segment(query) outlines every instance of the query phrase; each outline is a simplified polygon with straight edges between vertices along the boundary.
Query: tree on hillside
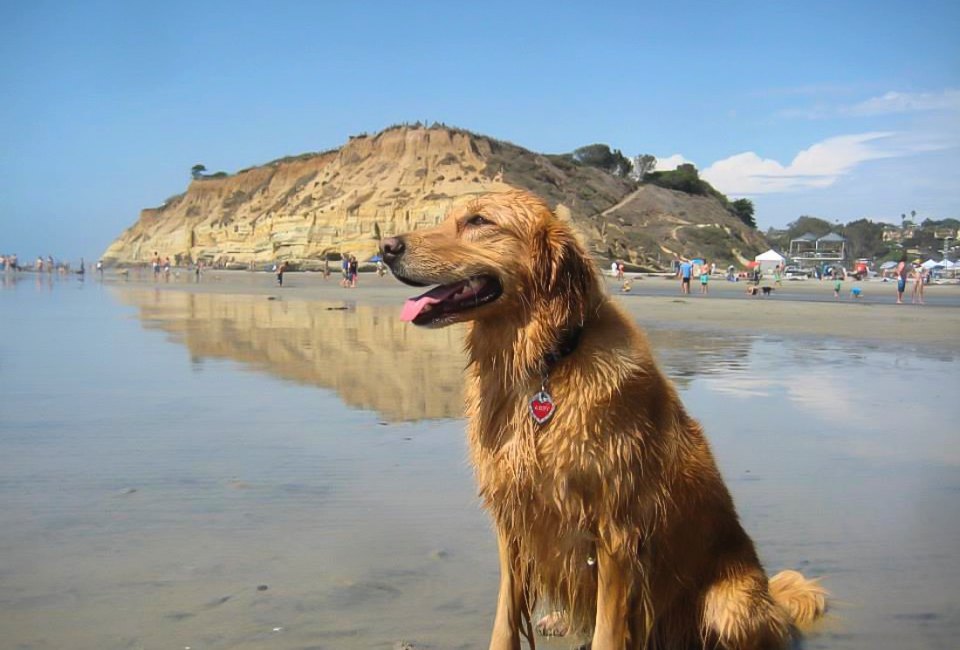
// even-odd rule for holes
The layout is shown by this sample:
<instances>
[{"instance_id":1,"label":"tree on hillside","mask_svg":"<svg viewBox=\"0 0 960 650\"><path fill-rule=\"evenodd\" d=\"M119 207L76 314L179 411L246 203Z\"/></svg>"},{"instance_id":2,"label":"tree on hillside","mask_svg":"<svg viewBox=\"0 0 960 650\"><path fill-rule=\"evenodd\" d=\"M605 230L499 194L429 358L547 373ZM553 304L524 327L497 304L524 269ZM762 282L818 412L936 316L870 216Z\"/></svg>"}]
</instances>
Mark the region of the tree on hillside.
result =
<instances>
[{"instance_id":1,"label":"tree on hillside","mask_svg":"<svg viewBox=\"0 0 960 650\"><path fill-rule=\"evenodd\" d=\"M832 231L834 227L831 223L823 219L807 215L803 215L796 220L787 225L787 236L792 239L796 238L808 233L812 234L817 237L821 237Z\"/></svg>"},{"instance_id":2,"label":"tree on hillside","mask_svg":"<svg viewBox=\"0 0 960 650\"><path fill-rule=\"evenodd\" d=\"M664 188L697 195L708 195L709 193L706 188L710 186L700 179L696 167L692 164L687 163L678 166L675 170L651 172L646 175L646 181Z\"/></svg>"},{"instance_id":3,"label":"tree on hillside","mask_svg":"<svg viewBox=\"0 0 960 650\"><path fill-rule=\"evenodd\" d=\"M756 229L757 225L754 217L755 209L751 200L744 198L733 201L730 205L731 210L742 222L751 228Z\"/></svg>"},{"instance_id":4,"label":"tree on hillside","mask_svg":"<svg viewBox=\"0 0 960 650\"><path fill-rule=\"evenodd\" d=\"M630 160L623 155L620 150L611 150L608 145L599 143L578 148L572 154L575 161L585 165L602 169L616 176L628 176L632 166Z\"/></svg>"},{"instance_id":5,"label":"tree on hillside","mask_svg":"<svg viewBox=\"0 0 960 650\"><path fill-rule=\"evenodd\" d=\"M884 226L865 219L860 219L849 223L842 230L842 234L847 240L847 250L852 259L868 258L872 259L885 256L889 251L889 245L883 242L883 234Z\"/></svg>"},{"instance_id":6,"label":"tree on hillside","mask_svg":"<svg viewBox=\"0 0 960 650\"><path fill-rule=\"evenodd\" d=\"M820 218L804 215L787 225L785 230L779 232L777 238L768 233L768 240L781 250L785 251L789 250L791 241L807 234L811 234L818 238L831 232L834 228L832 224Z\"/></svg>"},{"instance_id":7,"label":"tree on hillside","mask_svg":"<svg viewBox=\"0 0 960 650\"><path fill-rule=\"evenodd\" d=\"M632 169L630 173L630 177L638 181L642 181L646 175L655 169L657 162L657 158L649 154L635 156L632 160Z\"/></svg>"},{"instance_id":8,"label":"tree on hillside","mask_svg":"<svg viewBox=\"0 0 960 650\"><path fill-rule=\"evenodd\" d=\"M193 179L197 180L201 178L203 174L206 170L206 167L202 164L195 164L191 169L191 174Z\"/></svg>"}]
</instances>

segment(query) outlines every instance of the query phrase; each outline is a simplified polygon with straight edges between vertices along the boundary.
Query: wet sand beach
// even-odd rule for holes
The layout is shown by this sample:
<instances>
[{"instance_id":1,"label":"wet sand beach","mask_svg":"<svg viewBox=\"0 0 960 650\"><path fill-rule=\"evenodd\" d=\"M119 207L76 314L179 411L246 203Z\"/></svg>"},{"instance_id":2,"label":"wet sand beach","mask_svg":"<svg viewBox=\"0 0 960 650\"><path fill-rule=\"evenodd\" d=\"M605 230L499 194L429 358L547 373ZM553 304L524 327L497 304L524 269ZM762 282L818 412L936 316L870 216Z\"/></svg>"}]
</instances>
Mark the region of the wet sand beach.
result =
<instances>
[{"instance_id":1,"label":"wet sand beach","mask_svg":"<svg viewBox=\"0 0 960 650\"><path fill-rule=\"evenodd\" d=\"M607 277L605 281L608 291L642 324L660 327L671 326L742 333L759 333L818 338L839 338L875 342L886 341L960 348L960 284L930 285L925 288L925 304L895 304L895 284L873 280L857 283L864 290L862 299L855 300L848 294L853 282L845 282L839 300L833 297L832 281L785 281L767 297L746 296L747 283L713 279L708 296L701 296L697 285L689 295L680 295L679 282L671 278L648 276L634 281L631 293L621 293L620 284ZM146 286L202 293L265 295L287 300L344 301L399 310L406 298L417 294L418 290L401 284L389 276L380 278L371 273L361 274L360 285L357 289L340 288L336 274L325 280L317 273L293 273L286 275L284 287L277 287L271 273L207 272L200 283L177 281L169 283L142 282ZM904 297L909 303L911 286Z\"/></svg>"},{"instance_id":2,"label":"wet sand beach","mask_svg":"<svg viewBox=\"0 0 960 650\"><path fill-rule=\"evenodd\" d=\"M289 273L281 290L270 273L207 273L197 285L186 273L168 283L108 277L107 282L36 282L30 276L2 285L6 320L0 348L5 377L0 414L0 644L15 648L320 649L485 648L493 615L497 583L496 545L486 514L480 509L466 455L462 414L462 327L423 331L398 321L400 305L417 290L365 273L352 291L314 274ZM743 521L770 572L792 567L822 577L835 598L829 617L797 649L948 648L960 633L960 555L954 541L960 537L960 467L955 392L960 286L928 287L928 306L893 305L893 286L867 283L863 302L835 301L828 283L787 283L770 298L747 298L742 285L715 283L708 298L681 297L674 281L645 278L619 299L646 329L658 359L692 415L702 422ZM543 640L538 648L569 648L570 640Z\"/></svg>"}]
</instances>

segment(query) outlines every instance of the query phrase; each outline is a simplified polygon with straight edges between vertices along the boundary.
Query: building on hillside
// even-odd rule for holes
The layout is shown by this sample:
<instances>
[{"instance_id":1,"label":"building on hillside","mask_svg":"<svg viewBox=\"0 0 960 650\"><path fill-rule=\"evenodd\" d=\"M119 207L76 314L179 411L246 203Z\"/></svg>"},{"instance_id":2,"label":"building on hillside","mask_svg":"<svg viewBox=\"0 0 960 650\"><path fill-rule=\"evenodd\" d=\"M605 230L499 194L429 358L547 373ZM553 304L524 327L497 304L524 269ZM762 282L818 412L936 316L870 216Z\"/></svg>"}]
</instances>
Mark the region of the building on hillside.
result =
<instances>
[{"instance_id":1,"label":"building on hillside","mask_svg":"<svg viewBox=\"0 0 960 650\"><path fill-rule=\"evenodd\" d=\"M799 259L814 254L816 250L816 243L817 237L811 233L808 232L790 241L789 257Z\"/></svg>"},{"instance_id":2,"label":"building on hillside","mask_svg":"<svg viewBox=\"0 0 960 650\"><path fill-rule=\"evenodd\" d=\"M810 233L805 234L800 237L791 240L789 255L793 262L804 269L822 268L836 264L842 265L846 256L846 238L836 233L832 232L818 238Z\"/></svg>"},{"instance_id":3,"label":"building on hillside","mask_svg":"<svg viewBox=\"0 0 960 650\"><path fill-rule=\"evenodd\" d=\"M885 228L882 233L882 241L885 243L894 243L896 244L902 242L903 236L901 229L897 228Z\"/></svg>"}]
</instances>

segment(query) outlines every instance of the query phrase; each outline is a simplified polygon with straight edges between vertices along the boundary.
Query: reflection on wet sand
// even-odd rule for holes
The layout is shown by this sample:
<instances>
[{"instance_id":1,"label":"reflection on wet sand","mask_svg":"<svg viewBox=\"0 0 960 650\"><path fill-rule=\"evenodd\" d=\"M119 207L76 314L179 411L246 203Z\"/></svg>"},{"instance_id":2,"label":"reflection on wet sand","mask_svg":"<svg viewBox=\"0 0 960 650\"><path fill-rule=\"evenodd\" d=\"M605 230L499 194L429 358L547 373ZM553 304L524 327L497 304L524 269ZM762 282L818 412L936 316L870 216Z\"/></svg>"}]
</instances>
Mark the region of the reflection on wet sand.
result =
<instances>
[{"instance_id":1,"label":"reflection on wet sand","mask_svg":"<svg viewBox=\"0 0 960 650\"><path fill-rule=\"evenodd\" d=\"M262 296L240 296L132 288L118 290L118 296L124 303L137 307L144 326L169 332L174 340L186 346L197 364L210 357L238 361L282 378L335 390L343 401L353 407L374 410L390 422L459 417L463 414L462 394L464 358L462 347L463 328L458 326L437 330L414 328L398 319L397 309L342 302L285 301ZM740 367L749 353L751 338L730 336L719 337L686 330L651 330L648 336L668 375L683 387L694 375Z\"/></svg>"},{"instance_id":2,"label":"reflection on wet sand","mask_svg":"<svg viewBox=\"0 0 960 650\"><path fill-rule=\"evenodd\" d=\"M335 390L347 405L376 411L386 420L395 421L461 417L462 411L462 328L415 331L397 318L397 310L344 303L272 300L261 296L239 296L142 289L118 290L118 299L137 308L144 326L170 332L173 340L186 346L196 364L208 358L231 359L289 380Z\"/></svg>"}]
</instances>

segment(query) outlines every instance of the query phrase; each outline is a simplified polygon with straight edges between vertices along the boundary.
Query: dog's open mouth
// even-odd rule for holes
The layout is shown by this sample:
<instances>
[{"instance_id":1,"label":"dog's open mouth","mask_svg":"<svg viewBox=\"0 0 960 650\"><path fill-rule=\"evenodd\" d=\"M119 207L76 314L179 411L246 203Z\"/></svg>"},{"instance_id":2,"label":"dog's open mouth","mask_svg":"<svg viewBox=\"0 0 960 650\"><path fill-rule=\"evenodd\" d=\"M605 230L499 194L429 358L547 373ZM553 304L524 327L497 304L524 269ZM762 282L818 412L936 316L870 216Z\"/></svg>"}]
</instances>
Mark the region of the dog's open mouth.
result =
<instances>
[{"instance_id":1,"label":"dog's open mouth","mask_svg":"<svg viewBox=\"0 0 960 650\"><path fill-rule=\"evenodd\" d=\"M474 277L448 284L440 285L419 296L407 300L401 313L401 320L411 322L416 325L431 325L451 321L452 315L487 304L499 298L502 293L502 286L495 277L483 275Z\"/></svg>"}]
</instances>

